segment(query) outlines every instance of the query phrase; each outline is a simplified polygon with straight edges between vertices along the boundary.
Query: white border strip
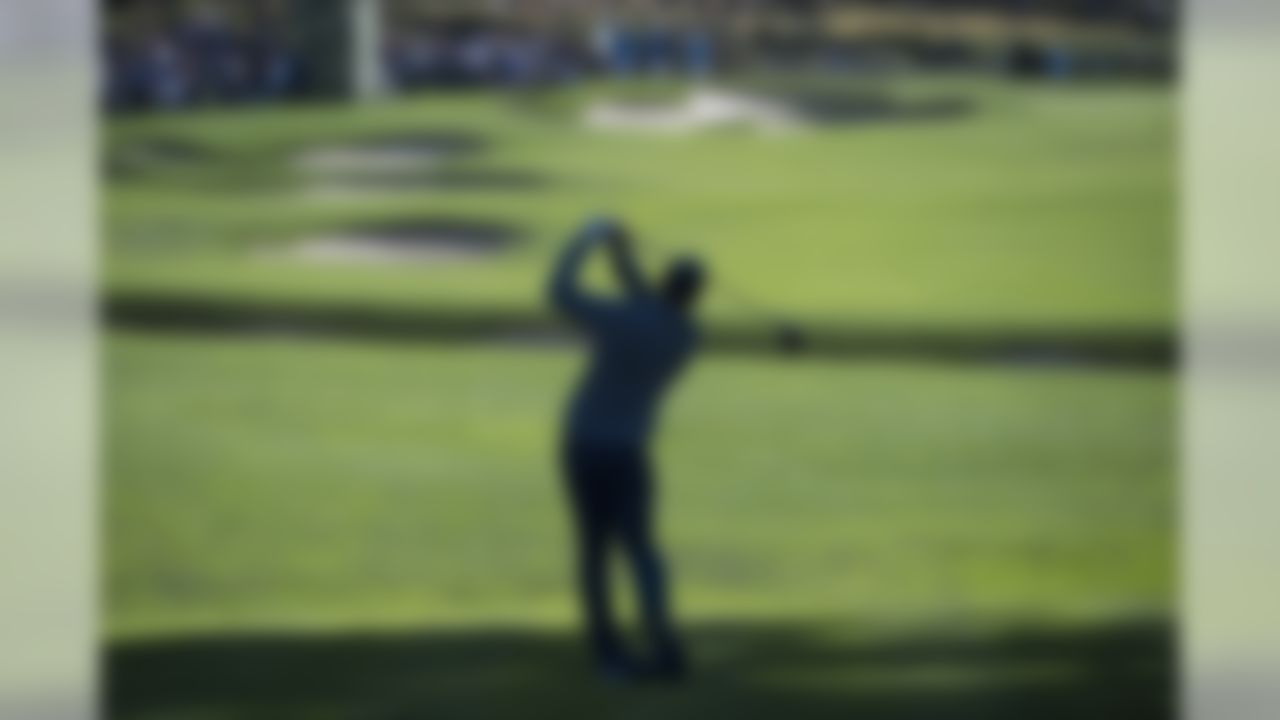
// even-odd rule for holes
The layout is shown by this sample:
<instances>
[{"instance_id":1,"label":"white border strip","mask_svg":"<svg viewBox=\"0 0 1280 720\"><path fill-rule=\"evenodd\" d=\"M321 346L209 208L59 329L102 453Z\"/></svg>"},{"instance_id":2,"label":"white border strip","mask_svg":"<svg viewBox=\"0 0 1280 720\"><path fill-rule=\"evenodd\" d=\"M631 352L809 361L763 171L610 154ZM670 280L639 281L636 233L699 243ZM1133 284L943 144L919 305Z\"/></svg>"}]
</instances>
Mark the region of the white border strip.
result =
<instances>
[{"instance_id":1,"label":"white border strip","mask_svg":"<svg viewBox=\"0 0 1280 720\"><path fill-rule=\"evenodd\" d=\"M1184 383L1183 604L1183 716L1200 720L1274 719L1280 711L1280 558L1276 543L1280 519L1280 331L1280 73L1280 4L1270 0L1193 0L1188 3L1184 116L1184 294L1187 370Z\"/></svg>"},{"instance_id":2,"label":"white border strip","mask_svg":"<svg viewBox=\"0 0 1280 720\"><path fill-rule=\"evenodd\" d=\"M0 665L0 718L68 719L92 717L96 700L96 463L96 381L94 289L96 162L93 77L94 3L89 0L0 1L0 235L0 449Z\"/></svg>"}]
</instances>

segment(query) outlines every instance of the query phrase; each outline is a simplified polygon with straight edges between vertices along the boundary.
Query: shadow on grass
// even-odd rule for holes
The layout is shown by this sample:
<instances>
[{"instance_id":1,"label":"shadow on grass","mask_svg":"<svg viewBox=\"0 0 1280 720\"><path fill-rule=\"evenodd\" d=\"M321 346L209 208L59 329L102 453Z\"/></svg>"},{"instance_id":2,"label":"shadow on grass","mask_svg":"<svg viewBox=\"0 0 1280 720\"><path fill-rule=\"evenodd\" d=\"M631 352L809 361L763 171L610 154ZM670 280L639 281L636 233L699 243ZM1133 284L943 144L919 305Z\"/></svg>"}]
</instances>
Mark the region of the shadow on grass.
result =
<instances>
[{"instance_id":1,"label":"shadow on grass","mask_svg":"<svg viewBox=\"0 0 1280 720\"><path fill-rule=\"evenodd\" d=\"M324 717L351 718L573 718L625 716L639 718L830 718L1011 719L1152 720L1172 717L1172 637L1166 623L1150 622L1076 630L1037 630L974 638L933 636L889 641L845 640L818 627L762 624L700 626L690 633L695 675L682 686L601 687L587 673L575 638L559 634L495 630L447 630L414 634L209 636L119 643L108 648L108 704L112 718L267 718Z\"/></svg>"},{"instance_id":2,"label":"shadow on grass","mask_svg":"<svg viewBox=\"0 0 1280 720\"><path fill-rule=\"evenodd\" d=\"M121 143L108 147L101 159L103 172L108 180L132 180L145 177L157 171L176 168L205 167L220 157L213 148L194 140L178 136L155 136Z\"/></svg>"},{"instance_id":3,"label":"shadow on grass","mask_svg":"<svg viewBox=\"0 0 1280 720\"><path fill-rule=\"evenodd\" d=\"M254 300L215 294L163 294L114 292L105 300L105 317L113 327L148 331L245 335L271 333L311 336L427 342L470 342L550 345L568 343L573 336L545 310L473 307L466 309L401 308L351 305L335 302ZM1166 331L1150 328L1121 328L1116 330L1007 328L889 328L851 324L803 323L804 339L800 354L815 357L855 359L918 358L977 364L1114 366L1166 370L1177 365L1176 339ZM733 355L791 355L772 323L715 323L708 328L707 350Z\"/></svg>"}]
</instances>

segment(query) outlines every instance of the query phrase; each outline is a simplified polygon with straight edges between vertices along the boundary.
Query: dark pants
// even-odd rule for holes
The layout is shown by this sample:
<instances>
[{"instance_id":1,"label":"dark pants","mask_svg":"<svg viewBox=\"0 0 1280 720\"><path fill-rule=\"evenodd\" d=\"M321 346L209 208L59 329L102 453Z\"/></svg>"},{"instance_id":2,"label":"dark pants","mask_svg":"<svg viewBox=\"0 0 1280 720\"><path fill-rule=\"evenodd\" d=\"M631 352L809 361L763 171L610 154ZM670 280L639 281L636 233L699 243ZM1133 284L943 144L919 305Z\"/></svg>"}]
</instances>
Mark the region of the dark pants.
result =
<instances>
[{"instance_id":1,"label":"dark pants","mask_svg":"<svg viewBox=\"0 0 1280 720\"><path fill-rule=\"evenodd\" d=\"M633 569L647 639L659 663L679 661L680 649L669 615L664 567L654 541L652 510L654 491L648 460L642 451L572 445L565 452L566 478L577 530L579 589L591 646L598 662L617 662L623 659L622 643L612 616L607 567L609 550L617 545L625 552Z\"/></svg>"}]
</instances>

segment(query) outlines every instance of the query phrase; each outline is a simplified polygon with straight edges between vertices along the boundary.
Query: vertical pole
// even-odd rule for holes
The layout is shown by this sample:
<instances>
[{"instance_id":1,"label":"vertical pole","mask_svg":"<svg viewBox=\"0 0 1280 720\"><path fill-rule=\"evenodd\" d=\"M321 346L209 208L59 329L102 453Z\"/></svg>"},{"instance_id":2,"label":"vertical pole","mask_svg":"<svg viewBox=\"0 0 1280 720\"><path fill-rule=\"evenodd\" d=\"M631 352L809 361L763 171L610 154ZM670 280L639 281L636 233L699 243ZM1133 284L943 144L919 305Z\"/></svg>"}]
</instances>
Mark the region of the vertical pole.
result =
<instances>
[{"instance_id":1,"label":"vertical pole","mask_svg":"<svg viewBox=\"0 0 1280 720\"><path fill-rule=\"evenodd\" d=\"M352 98L361 101L371 101L384 97L387 93L388 87L383 59L384 29L385 18L382 0L348 0L349 19L351 39L350 74L351 83L350 92Z\"/></svg>"}]
</instances>

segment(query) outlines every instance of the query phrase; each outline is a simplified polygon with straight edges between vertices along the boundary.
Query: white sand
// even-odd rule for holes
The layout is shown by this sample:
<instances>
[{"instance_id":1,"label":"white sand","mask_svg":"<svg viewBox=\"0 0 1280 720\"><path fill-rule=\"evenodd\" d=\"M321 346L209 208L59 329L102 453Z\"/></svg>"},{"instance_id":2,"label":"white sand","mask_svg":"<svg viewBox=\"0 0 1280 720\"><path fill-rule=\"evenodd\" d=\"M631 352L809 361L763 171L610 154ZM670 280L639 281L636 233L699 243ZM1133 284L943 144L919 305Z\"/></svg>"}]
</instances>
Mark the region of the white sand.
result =
<instances>
[{"instance_id":1,"label":"white sand","mask_svg":"<svg viewBox=\"0 0 1280 720\"><path fill-rule=\"evenodd\" d=\"M737 126L745 126L767 131L790 130L803 126L805 122L800 115L783 103L760 97L710 88L703 88L690 92L682 102L666 105L613 102L598 102L588 108L584 122L589 128L603 130L682 134L704 130Z\"/></svg>"}]
</instances>

